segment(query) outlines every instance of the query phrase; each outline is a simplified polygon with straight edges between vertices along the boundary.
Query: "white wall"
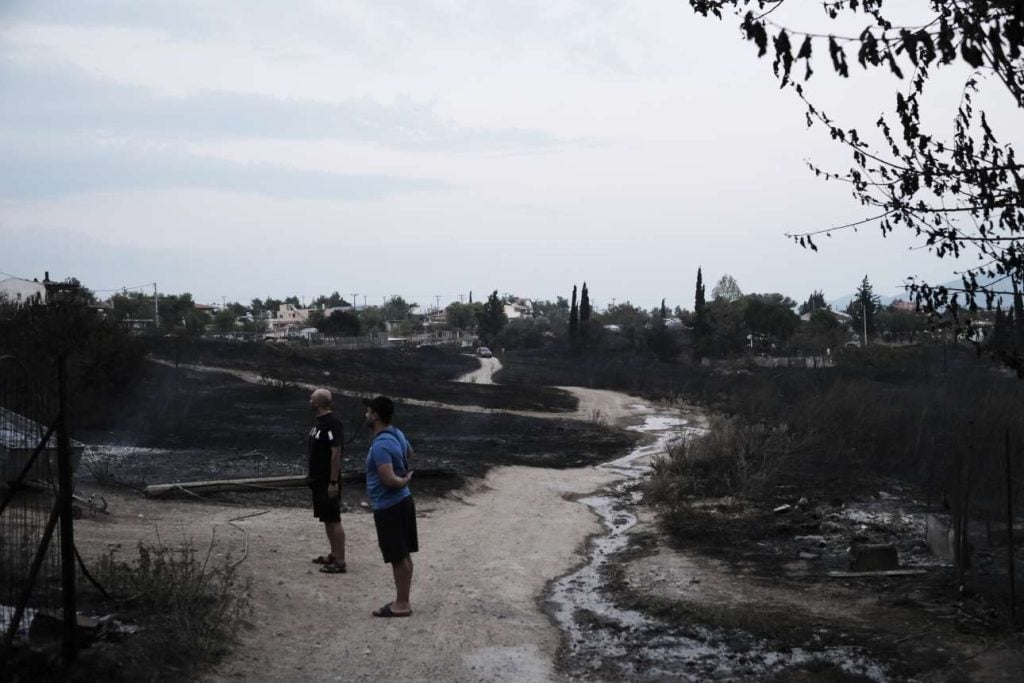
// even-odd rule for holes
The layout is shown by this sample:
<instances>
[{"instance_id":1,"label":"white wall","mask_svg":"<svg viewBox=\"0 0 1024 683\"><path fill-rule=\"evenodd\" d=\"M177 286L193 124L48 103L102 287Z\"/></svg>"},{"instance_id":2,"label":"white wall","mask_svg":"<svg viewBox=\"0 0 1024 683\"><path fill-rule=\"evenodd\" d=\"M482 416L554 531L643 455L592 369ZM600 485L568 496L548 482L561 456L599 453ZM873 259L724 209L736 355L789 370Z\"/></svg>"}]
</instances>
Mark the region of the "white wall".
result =
<instances>
[{"instance_id":1,"label":"white wall","mask_svg":"<svg viewBox=\"0 0 1024 683\"><path fill-rule=\"evenodd\" d=\"M46 298L46 293L45 286L39 282L30 281L19 278L11 278L0 281L0 297L15 303L26 303L36 296L40 302L45 302Z\"/></svg>"}]
</instances>

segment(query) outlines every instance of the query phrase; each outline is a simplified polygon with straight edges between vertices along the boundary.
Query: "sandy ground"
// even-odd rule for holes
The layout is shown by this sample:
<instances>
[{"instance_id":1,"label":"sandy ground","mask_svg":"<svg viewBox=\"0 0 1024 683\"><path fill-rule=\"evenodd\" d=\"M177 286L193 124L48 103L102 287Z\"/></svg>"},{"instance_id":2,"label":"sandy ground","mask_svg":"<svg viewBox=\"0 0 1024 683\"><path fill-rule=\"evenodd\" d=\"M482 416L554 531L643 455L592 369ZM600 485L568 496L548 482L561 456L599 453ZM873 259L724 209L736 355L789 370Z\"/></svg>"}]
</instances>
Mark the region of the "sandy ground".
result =
<instances>
[{"instance_id":1,"label":"sandy ground","mask_svg":"<svg viewBox=\"0 0 1024 683\"><path fill-rule=\"evenodd\" d=\"M444 499L420 501L418 508L421 552L416 555L412 618L379 620L369 613L394 597L391 573L379 556L371 514L359 511L342 515L347 534L349 574L322 575L309 560L325 550L322 527L307 510L278 508L236 523L247 531L248 555L240 566L241 574L252 579L253 625L242 633L240 646L206 678L210 681L374 680L396 677L406 680L480 681L544 681L557 679L553 666L560 635L537 604L547 582L582 561L581 549L587 536L599 531L598 522L587 508L566 497L592 491L610 482L612 475L593 468L557 471L506 466L495 470L470 490ZM241 557L247 538L227 521L262 510L194 502L157 501L119 494L107 495L111 515L87 516L75 525L80 546L92 555L117 542L130 552L137 540L160 541L173 546L190 540L203 553L214 538L214 556Z\"/></svg>"},{"instance_id":2,"label":"sandy ground","mask_svg":"<svg viewBox=\"0 0 1024 683\"><path fill-rule=\"evenodd\" d=\"M76 534L85 555L96 555L112 544L121 544L129 554L137 541L160 541L171 546L190 541L203 553L213 540L214 556L238 558L249 548L239 570L252 581L253 624L241 634L241 644L204 680L213 681L355 681L388 679L454 681L557 681L554 663L561 636L538 604L548 582L584 561L583 549L587 537L600 531L599 522L589 509L571 499L610 484L616 475L596 468L561 470L502 466L465 489L443 498L418 501L418 515L421 550L416 556L411 619L375 619L370 612L395 597L390 568L381 561L371 515L361 510L344 514L349 574L323 575L310 559L327 551L323 528L308 510L281 508L240 508L196 501L161 501L105 491L111 515L88 515L76 524ZM571 389L581 399L578 418L623 423L646 409L640 400L611 392ZM245 533L228 522L251 513L263 513L235 522Z\"/></svg>"}]
</instances>

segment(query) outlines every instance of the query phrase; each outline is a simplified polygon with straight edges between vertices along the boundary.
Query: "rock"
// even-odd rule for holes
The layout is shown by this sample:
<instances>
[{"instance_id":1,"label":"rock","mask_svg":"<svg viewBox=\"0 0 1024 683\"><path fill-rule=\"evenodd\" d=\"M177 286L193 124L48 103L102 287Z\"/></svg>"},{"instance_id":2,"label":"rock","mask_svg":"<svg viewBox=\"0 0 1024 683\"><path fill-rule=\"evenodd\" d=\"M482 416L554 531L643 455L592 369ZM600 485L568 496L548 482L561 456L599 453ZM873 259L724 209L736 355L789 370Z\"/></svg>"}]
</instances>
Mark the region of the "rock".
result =
<instances>
[{"instance_id":1,"label":"rock","mask_svg":"<svg viewBox=\"0 0 1024 683\"><path fill-rule=\"evenodd\" d=\"M802 497L797 501L797 506L802 510L806 510L811 506L809 501L806 497Z\"/></svg>"},{"instance_id":2,"label":"rock","mask_svg":"<svg viewBox=\"0 0 1024 683\"><path fill-rule=\"evenodd\" d=\"M801 551L799 554L799 558L805 560L810 560L819 559L819 555L817 554L805 551Z\"/></svg>"},{"instance_id":3,"label":"rock","mask_svg":"<svg viewBox=\"0 0 1024 683\"><path fill-rule=\"evenodd\" d=\"M773 514L783 514L791 511L793 506L788 504L783 504L773 509Z\"/></svg>"},{"instance_id":4,"label":"rock","mask_svg":"<svg viewBox=\"0 0 1024 683\"><path fill-rule=\"evenodd\" d=\"M854 543L850 549L850 567L852 571L869 572L894 570L898 568L898 553L896 547L891 544L866 544Z\"/></svg>"}]
</instances>

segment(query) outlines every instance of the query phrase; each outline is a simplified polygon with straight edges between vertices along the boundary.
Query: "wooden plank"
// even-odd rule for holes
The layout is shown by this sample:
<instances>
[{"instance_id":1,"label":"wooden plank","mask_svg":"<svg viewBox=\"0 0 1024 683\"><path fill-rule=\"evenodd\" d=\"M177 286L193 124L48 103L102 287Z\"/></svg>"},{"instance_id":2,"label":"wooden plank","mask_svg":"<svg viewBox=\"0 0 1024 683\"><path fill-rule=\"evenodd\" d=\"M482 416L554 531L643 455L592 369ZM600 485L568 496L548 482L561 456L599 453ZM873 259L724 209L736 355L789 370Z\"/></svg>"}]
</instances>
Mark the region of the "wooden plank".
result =
<instances>
[{"instance_id":1,"label":"wooden plank","mask_svg":"<svg viewBox=\"0 0 1024 683\"><path fill-rule=\"evenodd\" d=\"M869 571L860 572L852 571L831 571L827 573L830 578L862 578L885 577L918 576L928 574L927 570L921 569L899 569L897 570Z\"/></svg>"},{"instance_id":2,"label":"wooden plank","mask_svg":"<svg viewBox=\"0 0 1024 683\"><path fill-rule=\"evenodd\" d=\"M246 488L294 488L306 486L308 481L305 476L278 476L270 477L218 480L211 480L149 485L144 489L146 496L157 497L178 492L182 489L197 491L213 492Z\"/></svg>"},{"instance_id":3,"label":"wooden plank","mask_svg":"<svg viewBox=\"0 0 1024 683\"><path fill-rule=\"evenodd\" d=\"M181 493L183 489L187 491L212 493L213 492L286 488L299 488L308 486L307 476L302 475L196 481L149 485L144 490L146 497L159 497ZM413 480L422 479L455 478L457 475L454 471L443 469L414 470ZM340 473L340 482L349 483L365 483L365 471L349 471Z\"/></svg>"}]
</instances>

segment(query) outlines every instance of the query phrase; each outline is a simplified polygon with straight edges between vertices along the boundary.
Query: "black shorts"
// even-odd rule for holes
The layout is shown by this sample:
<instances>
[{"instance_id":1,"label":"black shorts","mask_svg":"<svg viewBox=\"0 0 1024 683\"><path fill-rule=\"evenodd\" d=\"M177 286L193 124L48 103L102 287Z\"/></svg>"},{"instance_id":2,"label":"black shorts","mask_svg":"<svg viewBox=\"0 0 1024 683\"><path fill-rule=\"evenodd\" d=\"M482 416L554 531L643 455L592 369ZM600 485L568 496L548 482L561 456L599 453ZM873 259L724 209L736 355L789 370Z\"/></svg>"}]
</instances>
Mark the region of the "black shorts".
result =
<instances>
[{"instance_id":1,"label":"black shorts","mask_svg":"<svg viewBox=\"0 0 1024 683\"><path fill-rule=\"evenodd\" d=\"M374 511L374 518L380 550L385 563L392 563L399 562L411 554L418 551L418 541L415 510L413 500L410 495L392 507Z\"/></svg>"},{"instance_id":2,"label":"black shorts","mask_svg":"<svg viewBox=\"0 0 1024 683\"><path fill-rule=\"evenodd\" d=\"M328 482L324 481L314 481L309 484L312 491L313 509L313 513L316 518L325 523L335 523L341 521L340 512L340 488L339 494L333 498L329 498L327 492L328 486Z\"/></svg>"}]
</instances>

